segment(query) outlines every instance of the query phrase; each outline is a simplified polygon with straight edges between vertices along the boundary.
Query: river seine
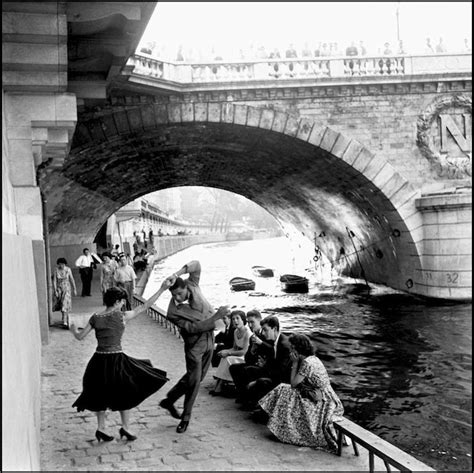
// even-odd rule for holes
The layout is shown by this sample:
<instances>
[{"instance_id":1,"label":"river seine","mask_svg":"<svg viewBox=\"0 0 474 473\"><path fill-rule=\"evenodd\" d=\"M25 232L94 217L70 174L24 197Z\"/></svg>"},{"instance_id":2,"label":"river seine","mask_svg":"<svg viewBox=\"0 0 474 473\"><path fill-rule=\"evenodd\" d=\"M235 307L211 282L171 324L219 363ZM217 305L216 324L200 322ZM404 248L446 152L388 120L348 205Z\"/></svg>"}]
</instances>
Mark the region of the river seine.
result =
<instances>
[{"instance_id":1,"label":"river seine","mask_svg":"<svg viewBox=\"0 0 474 473\"><path fill-rule=\"evenodd\" d=\"M259 309L263 315L278 315L284 333L299 331L306 334L313 340L317 353L329 372L333 386L343 402L347 417L419 459L437 470L472 471L472 384L472 304L422 300L388 288L371 284L370 295L359 282L332 274L327 266L319 266L312 261L311 246L292 245L285 237L258 240L199 245L187 249L158 262L150 277L144 296L151 295L164 278L191 260L198 259L202 264L201 287L207 299L217 307L225 304L246 310ZM308 294L287 294L281 291L279 275L286 273L305 275L310 281ZM256 281L255 291L233 293L227 281L236 276L250 277ZM275 278L254 277L251 268L254 264L274 268ZM169 299L169 292L157 304L166 309Z\"/></svg>"}]
</instances>

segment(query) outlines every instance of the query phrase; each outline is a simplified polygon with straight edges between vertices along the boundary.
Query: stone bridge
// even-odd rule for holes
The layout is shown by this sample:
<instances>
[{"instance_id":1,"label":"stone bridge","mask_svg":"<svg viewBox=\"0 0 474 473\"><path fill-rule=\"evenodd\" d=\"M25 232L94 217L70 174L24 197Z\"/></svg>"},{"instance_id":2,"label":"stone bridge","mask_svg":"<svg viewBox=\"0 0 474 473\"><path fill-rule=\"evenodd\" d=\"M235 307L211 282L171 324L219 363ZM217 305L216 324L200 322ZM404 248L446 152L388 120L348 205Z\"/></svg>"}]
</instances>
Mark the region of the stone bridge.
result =
<instances>
[{"instance_id":1,"label":"stone bridge","mask_svg":"<svg viewBox=\"0 0 474 473\"><path fill-rule=\"evenodd\" d=\"M202 74L192 75L196 65L161 64L169 76L153 77L143 67L143 56L137 55L128 60L129 67L111 84L108 103L91 108L85 95L70 151L63 164L43 167L39 173L41 186L48 200L50 245L89 242L109 214L140 195L174 186L193 185L216 187L241 194L262 206L276 218L289 235L296 230L309 237L339 272L417 294L452 299L469 298L471 283L470 251L471 103L471 85L465 64L466 55L423 58L423 67L417 65L421 58L404 57L405 70L411 64L410 72L381 70L357 75L333 64L344 60L324 60L333 76L274 78L262 75L257 63L248 64L258 73L242 81L228 74L203 83ZM160 70L160 61L146 58L152 70ZM175 69L191 67L191 73ZM176 90L179 77L183 91ZM305 71L295 63L294 71ZM374 65L383 58L371 58Z\"/></svg>"}]
</instances>

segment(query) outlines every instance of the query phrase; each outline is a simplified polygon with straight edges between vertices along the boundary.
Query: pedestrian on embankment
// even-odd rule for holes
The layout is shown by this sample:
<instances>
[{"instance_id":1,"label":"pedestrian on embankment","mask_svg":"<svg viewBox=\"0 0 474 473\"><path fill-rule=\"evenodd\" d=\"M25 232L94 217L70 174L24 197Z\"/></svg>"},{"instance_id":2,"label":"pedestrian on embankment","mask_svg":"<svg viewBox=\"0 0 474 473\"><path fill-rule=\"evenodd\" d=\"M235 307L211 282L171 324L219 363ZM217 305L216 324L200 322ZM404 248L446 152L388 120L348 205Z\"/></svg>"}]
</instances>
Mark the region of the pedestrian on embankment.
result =
<instances>
[{"instance_id":1,"label":"pedestrian on embankment","mask_svg":"<svg viewBox=\"0 0 474 473\"><path fill-rule=\"evenodd\" d=\"M71 269L67 266L67 262L65 258L57 258L57 266L53 273L53 287L55 299L53 310L61 311L62 315L62 324L63 328L69 328L69 317L72 307L72 303L71 288L76 296L77 292L75 282Z\"/></svg>"},{"instance_id":2,"label":"pedestrian on embankment","mask_svg":"<svg viewBox=\"0 0 474 473\"><path fill-rule=\"evenodd\" d=\"M169 289L172 295L167 312L168 319L179 327L184 344L186 367L186 372L174 387L167 393L167 397L160 402L160 406L168 410L173 417L181 420L176 430L179 433L184 433L187 429L191 416L192 409L199 390L200 383L204 378L210 366L214 345L214 336L215 322L230 312L227 306L222 306L215 312L211 304L206 300L201 291L199 284L201 269L200 261L191 261L165 280L170 282ZM177 411L173 404L184 395L184 408L182 414ZM184 274L190 274L185 281L180 276Z\"/></svg>"},{"instance_id":3,"label":"pedestrian on embankment","mask_svg":"<svg viewBox=\"0 0 474 473\"><path fill-rule=\"evenodd\" d=\"M127 263L127 259L126 255L122 253L119 258L119 265L114 273L114 279L117 287L121 288L125 291L127 295L125 307L124 306L125 310L131 310L131 305L135 291L136 275L132 267Z\"/></svg>"},{"instance_id":4,"label":"pedestrian on embankment","mask_svg":"<svg viewBox=\"0 0 474 473\"><path fill-rule=\"evenodd\" d=\"M157 292L142 305L131 311L121 311L127 296L125 291L116 287L107 290L103 297L106 307L102 312L93 314L84 329L80 330L71 324L70 330L77 340L82 340L94 329L98 343L96 351L90 360L86 368L83 379L83 391L73 405L79 412L87 409L96 413L98 425L95 435L98 441L111 441L114 437L105 433L105 413L107 409L120 412L122 426L119 431L120 438L124 437L128 440L134 440L138 437L129 432L130 410L161 388L167 381L166 372L152 366L150 360L141 360L130 357L122 351L121 341L125 328L125 324L140 314L145 313L169 286L170 282L165 280Z\"/></svg>"},{"instance_id":5,"label":"pedestrian on embankment","mask_svg":"<svg viewBox=\"0 0 474 473\"><path fill-rule=\"evenodd\" d=\"M115 286L114 273L118 266L117 262L112 257L111 253L105 251L102 255L103 264L101 265L100 274L100 284L103 297L107 290Z\"/></svg>"},{"instance_id":6,"label":"pedestrian on embankment","mask_svg":"<svg viewBox=\"0 0 474 473\"><path fill-rule=\"evenodd\" d=\"M91 252L88 247L83 249L83 254L76 260L75 264L79 269L82 284L82 288L81 297L91 296L91 286L93 275L93 269L95 269L97 264L103 263L102 261L96 254Z\"/></svg>"}]
</instances>

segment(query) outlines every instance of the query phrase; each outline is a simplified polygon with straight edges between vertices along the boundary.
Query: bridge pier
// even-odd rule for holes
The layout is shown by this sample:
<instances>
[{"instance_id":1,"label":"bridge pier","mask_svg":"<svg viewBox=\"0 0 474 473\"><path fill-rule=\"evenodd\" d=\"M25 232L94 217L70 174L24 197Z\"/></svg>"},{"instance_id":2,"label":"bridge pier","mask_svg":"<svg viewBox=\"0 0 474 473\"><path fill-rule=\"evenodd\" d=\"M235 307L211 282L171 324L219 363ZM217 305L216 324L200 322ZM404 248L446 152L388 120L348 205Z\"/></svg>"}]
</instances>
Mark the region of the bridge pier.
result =
<instances>
[{"instance_id":1,"label":"bridge pier","mask_svg":"<svg viewBox=\"0 0 474 473\"><path fill-rule=\"evenodd\" d=\"M416 206L422 214L422 240L419 246L422 250L420 257L422 267L417 271L417 279L414 283L417 293L429 297L456 300L472 300L472 192L470 188L459 188L438 193L426 194L416 200Z\"/></svg>"}]
</instances>

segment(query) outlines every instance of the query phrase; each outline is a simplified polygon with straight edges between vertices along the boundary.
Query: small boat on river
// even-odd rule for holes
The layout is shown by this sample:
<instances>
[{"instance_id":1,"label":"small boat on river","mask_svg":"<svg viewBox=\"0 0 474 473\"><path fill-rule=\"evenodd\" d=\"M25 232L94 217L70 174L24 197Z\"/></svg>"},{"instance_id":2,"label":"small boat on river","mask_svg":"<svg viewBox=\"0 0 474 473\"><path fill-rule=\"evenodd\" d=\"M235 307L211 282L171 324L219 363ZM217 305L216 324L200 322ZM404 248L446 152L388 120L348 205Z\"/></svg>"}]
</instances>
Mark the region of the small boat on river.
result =
<instances>
[{"instance_id":1,"label":"small boat on river","mask_svg":"<svg viewBox=\"0 0 474 473\"><path fill-rule=\"evenodd\" d=\"M255 265L257 266L252 266L252 269L255 275L261 277L273 277L274 273L272 269L263 266Z\"/></svg>"},{"instance_id":2,"label":"small boat on river","mask_svg":"<svg viewBox=\"0 0 474 473\"><path fill-rule=\"evenodd\" d=\"M247 278L241 277L233 277L229 282L230 286L233 291L243 291L252 290L252 292L255 288L255 281L252 280Z\"/></svg>"},{"instance_id":3,"label":"small boat on river","mask_svg":"<svg viewBox=\"0 0 474 473\"><path fill-rule=\"evenodd\" d=\"M308 286L308 279L304 277L296 275L289 274L285 274L280 277L281 287L284 292L293 293L307 293L309 289Z\"/></svg>"}]
</instances>

